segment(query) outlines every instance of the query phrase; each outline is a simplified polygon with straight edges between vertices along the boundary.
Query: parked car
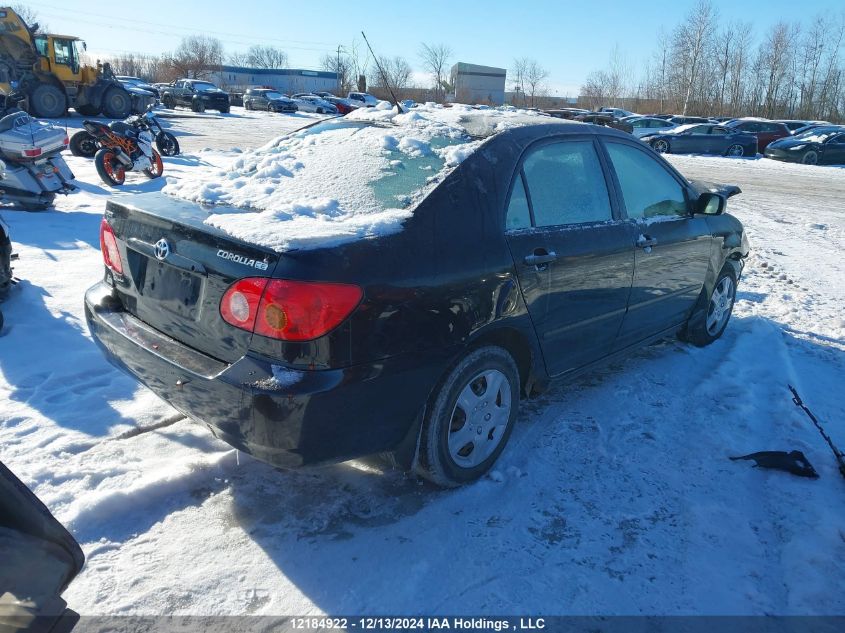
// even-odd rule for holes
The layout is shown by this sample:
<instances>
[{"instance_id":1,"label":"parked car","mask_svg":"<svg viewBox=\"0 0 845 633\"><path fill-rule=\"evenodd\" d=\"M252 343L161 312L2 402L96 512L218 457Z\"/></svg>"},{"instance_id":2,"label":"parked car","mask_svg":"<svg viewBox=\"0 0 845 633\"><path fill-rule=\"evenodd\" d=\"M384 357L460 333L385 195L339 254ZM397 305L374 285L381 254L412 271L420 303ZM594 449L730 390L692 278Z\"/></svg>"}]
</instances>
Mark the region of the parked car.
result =
<instances>
[{"instance_id":1,"label":"parked car","mask_svg":"<svg viewBox=\"0 0 845 633\"><path fill-rule=\"evenodd\" d=\"M593 112L583 115L579 115L575 117L576 121L591 123L595 125L610 127L631 134L633 133L633 126L628 122L624 122L618 119L610 113L606 112Z\"/></svg>"},{"instance_id":2,"label":"parked car","mask_svg":"<svg viewBox=\"0 0 845 633\"><path fill-rule=\"evenodd\" d=\"M845 126L828 126L815 128L804 133L779 139L770 143L764 152L764 156L771 159L815 165L816 164L845 164Z\"/></svg>"},{"instance_id":3,"label":"parked car","mask_svg":"<svg viewBox=\"0 0 845 633\"><path fill-rule=\"evenodd\" d=\"M601 107L597 112L607 113L612 115L618 119L634 115L635 113L621 108L607 107Z\"/></svg>"},{"instance_id":4,"label":"parked car","mask_svg":"<svg viewBox=\"0 0 845 633\"><path fill-rule=\"evenodd\" d=\"M671 122L663 119L652 117L635 117L622 120L632 126L632 134L639 138L653 134L660 131L669 130L677 126Z\"/></svg>"},{"instance_id":5,"label":"parked car","mask_svg":"<svg viewBox=\"0 0 845 633\"><path fill-rule=\"evenodd\" d=\"M714 124L687 124L654 134L642 136L641 140L650 145L657 153L684 153L715 154L735 157L750 156L755 156L757 152L757 138L752 134Z\"/></svg>"},{"instance_id":6,"label":"parked car","mask_svg":"<svg viewBox=\"0 0 845 633\"><path fill-rule=\"evenodd\" d=\"M802 134L810 130L822 127L828 127L834 124L828 123L823 123L819 122L817 123L811 123L799 128L792 131L792 135L797 135Z\"/></svg>"},{"instance_id":7,"label":"parked car","mask_svg":"<svg viewBox=\"0 0 845 633\"><path fill-rule=\"evenodd\" d=\"M362 92L348 92L347 98L354 103L358 104L359 106L372 107L376 106L379 101L376 97L368 93Z\"/></svg>"},{"instance_id":8,"label":"parked car","mask_svg":"<svg viewBox=\"0 0 845 633\"><path fill-rule=\"evenodd\" d=\"M330 97L323 97L324 100L335 106L339 114L344 115L358 108L358 107L348 100L340 97L328 96Z\"/></svg>"},{"instance_id":9,"label":"parked car","mask_svg":"<svg viewBox=\"0 0 845 633\"><path fill-rule=\"evenodd\" d=\"M776 120L773 122L784 124L788 129L793 134L800 129L805 128L810 125L833 125L830 123L825 121L811 120Z\"/></svg>"},{"instance_id":10,"label":"parked car","mask_svg":"<svg viewBox=\"0 0 845 633\"><path fill-rule=\"evenodd\" d=\"M589 114L588 110L577 108L561 108L557 109L548 109L543 111L553 117L563 119L570 120L574 119L578 116Z\"/></svg>"},{"instance_id":11,"label":"parked car","mask_svg":"<svg viewBox=\"0 0 845 633\"><path fill-rule=\"evenodd\" d=\"M203 112L208 109L217 110L222 113L228 113L230 109L230 102L228 94L210 82L191 79L179 79L161 93L161 101L164 107L172 109L178 106L190 107L193 112Z\"/></svg>"},{"instance_id":12,"label":"parked car","mask_svg":"<svg viewBox=\"0 0 845 633\"><path fill-rule=\"evenodd\" d=\"M320 114L338 114L339 111L337 107L318 96L309 94L293 95L293 100L299 110L306 112L314 112Z\"/></svg>"},{"instance_id":13,"label":"parked car","mask_svg":"<svg viewBox=\"0 0 845 633\"><path fill-rule=\"evenodd\" d=\"M260 88L248 88L244 94L243 101L243 105L246 110L265 110L271 112L296 112L298 108L297 104L291 99L274 89Z\"/></svg>"},{"instance_id":14,"label":"parked car","mask_svg":"<svg viewBox=\"0 0 845 633\"><path fill-rule=\"evenodd\" d=\"M289 250L234 237L206 223L208 209L156 193L110 199L101 227L105 276L85 294L85 312L90 331L109 359L184 413L209 425L225 441L275 465L300 466L392 451L398 462L440 485L455 486L483 476L502 452L515 422L519 399L559 378L569 379L610 357L677 333L699 346L718 340L727 326L748 245L741 222L724 212L727 197L739 189L691 183L641 142L613 129L523 117L523 127L485 125L489 111L461 114L467 131L458 138L449 125L430 141L440 148L486 136L486 141L451 168L439 152L413 157L395 150L397 158L359 184L383 197L386 207L405 197L409 214L397 230L385 234ZM312 160L295 176L322 186L327 198L350 186L325 177L325 165L333 165L340 150L345 164L367 163L385 133L382 123L332 118L298 133L336 138L335 131L357 127L355 141L338 147L326 141L309 144ZM419 183L433 182L424 195L404 196ZM430 167L421 175L410 160Z\"/></svg>"},{"instance_id":15,"label":"parked car","mask_svg":"<svg viewBox=\"0 0 845 633\"><path fill-rule=\"evenodd\" d=\"M675 115L667 119L676 125L701 124L713 123L714 121L706 117L686 116L680 115Z\"/></svg>"},{"instance_id":16,"label":"parked car","mask_svg":"<svg viewBox=\"0 0 845 633\"><path fill-rule=\"evenodd\" d=\"M784 124L763 119L751 118L743 118L733 120L724 124L728 129L746 132L753 134L757 137L757 141L758 151L762 153L769 143L780 138L790 136L790 131Z\"/></svg>"},{"instance_id":17,"label":"parked car","mask_svg":"<svg viewBox=\"0 0 845 633\"><path fill-rule=\"evenodd\" d=\"M159 89L153 84L149 84L140 78L131 76L116 76L116 79L125 86L130 86L138 89L147 91L154 95L157 99L159 96Z\"/></svg>"}]
</instances>

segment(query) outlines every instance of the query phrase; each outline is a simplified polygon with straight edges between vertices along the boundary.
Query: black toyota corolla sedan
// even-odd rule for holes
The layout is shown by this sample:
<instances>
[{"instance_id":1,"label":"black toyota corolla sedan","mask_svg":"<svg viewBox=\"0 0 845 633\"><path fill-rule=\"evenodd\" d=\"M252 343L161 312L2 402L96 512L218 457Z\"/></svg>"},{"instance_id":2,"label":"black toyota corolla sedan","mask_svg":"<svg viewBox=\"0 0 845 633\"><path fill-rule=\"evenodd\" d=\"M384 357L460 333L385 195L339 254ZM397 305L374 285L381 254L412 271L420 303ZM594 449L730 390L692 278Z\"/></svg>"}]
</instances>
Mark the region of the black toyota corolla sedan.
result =
<instances>
[{"instance_id":1,"label":"black toyota corolla sedan","mask_svg":"<svg viewBox=\"0 0 845 633\"><path fill-rule=\"evenodd\" d=\"M651 135L641 137L642 141L648 144L656 151L660 153L683 153L714 154L734 157L755 156L757 152L757 138L750 133L715 124L706 123L683 125Z\"/></svg>"},{"instance_id":2,"label":"black toyota corolla sedan","mask_svg":"<svg viewBox=\"0 0 845 633\"><path fill-rule=\"evenodd\" d=\"M260 192L269 196L307 176L314 153L335 135L343 145L336 179L324 175L332 160L315 161L321 192L340 196L372 167L378 175L352 198L363 209L373 199L404 207L401 223L389 231L368 233L370 222L358 222L342 239L291 241L300 220L325 230L341 201L288 223L300 206L268 214L282 223L249 233L242 223L268 216L240 210L221 223L219 209L154 193L109 201L100 232L106 274L84 297L89 329L110 360L230 444L276 466L301 466L391 451L399 463L440 485L455 486L481 477L497 460L512 432L520 399L661 337L678 334L697 346L718 340L728 324L748 244L740 221L725 212L726 199L738 188L691 183L651 149L624 133L604 127L534 118L475 127L472 118L498 115L418 108L403 117L413 134L396 143L399 127L373 107L360 117L324 121L262 155L253 168L248 159L238 159L241 171L220 181L238 181L228 204L256 178L276 179ZM456 117L441 131L425 122L432 112ZM403 178L425 184L422 195L405 196ZM267 165L290 158L288 173L280 176ZM374 128L381 135L378 144L366 140ZM424 143L414 133L435 129Z\"/></svg>"}]
</instances>

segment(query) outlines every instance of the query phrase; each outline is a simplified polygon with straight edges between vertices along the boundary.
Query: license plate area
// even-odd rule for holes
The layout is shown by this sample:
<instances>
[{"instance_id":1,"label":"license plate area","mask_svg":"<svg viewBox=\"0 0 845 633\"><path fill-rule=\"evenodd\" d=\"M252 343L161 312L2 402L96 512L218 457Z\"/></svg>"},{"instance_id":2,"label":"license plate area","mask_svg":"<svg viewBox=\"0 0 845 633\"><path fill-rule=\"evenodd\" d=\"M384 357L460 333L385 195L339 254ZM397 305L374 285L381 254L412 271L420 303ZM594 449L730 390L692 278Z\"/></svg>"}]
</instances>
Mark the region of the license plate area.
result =
<instances>
[{"instance_id":1,"label":"license plate area","mask_svg":"<svg viewBox=\"0 0 845 633\"><path fill-rule=\"evenodd\" d=\"M201 298L203 286L203 278L197 274L182 270L146 257L146 264L142 281L139 285L138 292L142 297L156 302L157 306L181 317L195 321L201 317Z\"/></svg>"}]
</instances>

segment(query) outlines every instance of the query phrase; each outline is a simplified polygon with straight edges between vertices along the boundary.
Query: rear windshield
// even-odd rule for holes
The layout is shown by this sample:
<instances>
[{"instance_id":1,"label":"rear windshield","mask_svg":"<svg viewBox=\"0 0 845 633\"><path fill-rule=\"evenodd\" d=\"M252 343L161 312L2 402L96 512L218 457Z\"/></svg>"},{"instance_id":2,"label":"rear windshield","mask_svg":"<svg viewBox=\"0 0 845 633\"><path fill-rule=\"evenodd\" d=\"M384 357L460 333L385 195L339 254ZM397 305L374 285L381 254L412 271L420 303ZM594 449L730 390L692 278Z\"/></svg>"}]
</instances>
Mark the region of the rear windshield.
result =
<instances>
[{"instance_id":1,"label":"rear windshield","mask_svg":"<svg viewBox=\"0 0 845 633\"><path fill-rule=\"evenodd\" d=\"M227 170L202 177L173 181L164 189L167 194L221 207L205 221L237 237L278 250L329 245L352 239L385 234L399 230L417 203L491 134L510 126L556 121L550 117L515 111L480 111L459 107L424 106L399 115L391 105L383 102L376 107L358 110L344 118L327 120L274 140L259 149L245 152Z\"/></svg>"}]
</instances>

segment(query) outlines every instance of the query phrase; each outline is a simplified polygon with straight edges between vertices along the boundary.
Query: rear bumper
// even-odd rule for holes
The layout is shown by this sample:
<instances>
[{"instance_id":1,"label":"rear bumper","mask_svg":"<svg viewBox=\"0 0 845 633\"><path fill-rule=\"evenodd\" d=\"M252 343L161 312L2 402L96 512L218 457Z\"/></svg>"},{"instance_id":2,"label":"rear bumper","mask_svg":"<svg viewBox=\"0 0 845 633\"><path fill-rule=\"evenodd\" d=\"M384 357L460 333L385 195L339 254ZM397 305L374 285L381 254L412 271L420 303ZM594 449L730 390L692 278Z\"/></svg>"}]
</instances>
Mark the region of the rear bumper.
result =
<instances>
[{"instance_id":1,"label":"rear bumper","mask_svg":"<svg viewBox=\"0 0 845 633\"><path fill-rule=\"evenodd\" d=\"M183 414L208 425L218 438L274 466L291 467L344 460L398 448L414 433L423 405L450 358L443 352L422 355L412 354L342 369L305 371L288 369L269 359L249 354L229 365L167 337L125 312L103 282L86 291L85 312L90 332L111 363L132 375Z\"/></svg>"}]
</instances>

